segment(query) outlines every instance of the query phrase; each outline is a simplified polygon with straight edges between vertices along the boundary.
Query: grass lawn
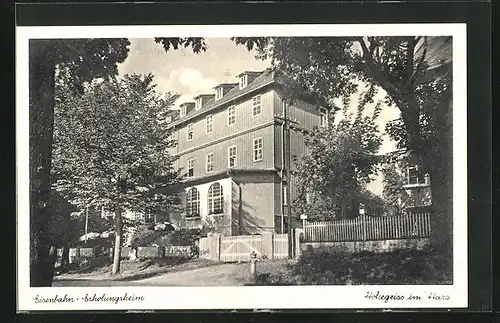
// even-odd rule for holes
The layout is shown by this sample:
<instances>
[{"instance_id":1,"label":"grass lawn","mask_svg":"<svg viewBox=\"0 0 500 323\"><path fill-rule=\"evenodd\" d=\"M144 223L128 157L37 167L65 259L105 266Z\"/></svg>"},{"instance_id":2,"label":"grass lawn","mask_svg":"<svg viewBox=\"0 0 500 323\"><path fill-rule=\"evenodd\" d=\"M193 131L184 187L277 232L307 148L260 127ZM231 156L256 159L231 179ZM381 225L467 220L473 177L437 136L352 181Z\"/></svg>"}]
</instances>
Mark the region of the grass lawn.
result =
<instances>
[{"instance_id":1,"label":"grass lawn","mask_svg":"<svg viewBox=\"0 0 500 323\"><path fill-rule=\"evenodd\" d=\"M385 285L452 284L452 262L450 257L445 257L429 249L423 250L401 250L384 253L363 252L357 253L331 253L323 251L307 251L295 262L286 262L271 271L266 271L263 267L259 272L257 285L371 285L380 284Z\"/></svg>"}]
</instances>

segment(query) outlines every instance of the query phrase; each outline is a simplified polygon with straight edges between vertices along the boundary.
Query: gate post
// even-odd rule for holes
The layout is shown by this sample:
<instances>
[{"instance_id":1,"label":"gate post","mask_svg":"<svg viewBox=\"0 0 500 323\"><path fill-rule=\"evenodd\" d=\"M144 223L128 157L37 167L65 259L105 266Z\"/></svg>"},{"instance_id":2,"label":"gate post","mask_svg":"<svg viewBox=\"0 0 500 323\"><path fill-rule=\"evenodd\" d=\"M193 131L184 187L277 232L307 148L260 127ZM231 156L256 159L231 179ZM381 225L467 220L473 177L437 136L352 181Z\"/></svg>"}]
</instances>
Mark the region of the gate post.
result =
<instances>
[{"instance_id":1,"label":"gate post","mask_svg":"<svg viewBox=\"0 0 500 323\"><path fill-rule=\"evenodd\" d=\"M273 242L274 234L270 232L263 232L261 236L262 240L262 248L261 252L262 254L266 254L268 257L268 259L273 259L274 257L274 244Z\"/></svg>"},{"instance_id":2,"label":"gate post","mask_svg":"<svg viewBox=\"0 0 500 323\"><path fill-rule=\"evenodd\" d=\"M216 261L219 262L221 261L221 242L222 236L219 234L217 234L215 238L216 240Z\"/></svg>"},{"instance_id":3,"label":"gate post","mask_svg":"<svg viewBox=\"0 0 500 323\"><path fill-rule=\"evenodd\" d=\"M304 233L304 230L302 229L296 228L295 231L294 239L295 245L295 251L294 258L297 259L299 258L302 253L301 246L301 238Z\"/></svg>"}]
</instances>

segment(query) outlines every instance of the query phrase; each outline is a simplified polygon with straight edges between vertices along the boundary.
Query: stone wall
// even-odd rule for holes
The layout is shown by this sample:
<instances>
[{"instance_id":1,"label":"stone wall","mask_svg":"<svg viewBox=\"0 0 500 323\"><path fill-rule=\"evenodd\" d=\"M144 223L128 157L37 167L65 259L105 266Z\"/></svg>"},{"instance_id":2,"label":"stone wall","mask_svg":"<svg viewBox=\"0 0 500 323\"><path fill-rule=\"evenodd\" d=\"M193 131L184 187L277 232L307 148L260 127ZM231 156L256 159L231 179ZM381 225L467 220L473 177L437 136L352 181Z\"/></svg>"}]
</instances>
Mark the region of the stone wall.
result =
<instances>
[{"instance_id":1,"label":"stone wall","mask_svg":"<svg viewBox=\"0 0 500 323\"><path fill-rule=\"evenodd\" d=\"M402 239L371 241L341 242L303 242L300 247L302 252L309 250L317 250L333 252L350 252L354 253L362 251L381 252L388 252L400 249L415 249L419 250L429 243L429 238L422 238L420 239Z\"/></svg>"}]
</instances>

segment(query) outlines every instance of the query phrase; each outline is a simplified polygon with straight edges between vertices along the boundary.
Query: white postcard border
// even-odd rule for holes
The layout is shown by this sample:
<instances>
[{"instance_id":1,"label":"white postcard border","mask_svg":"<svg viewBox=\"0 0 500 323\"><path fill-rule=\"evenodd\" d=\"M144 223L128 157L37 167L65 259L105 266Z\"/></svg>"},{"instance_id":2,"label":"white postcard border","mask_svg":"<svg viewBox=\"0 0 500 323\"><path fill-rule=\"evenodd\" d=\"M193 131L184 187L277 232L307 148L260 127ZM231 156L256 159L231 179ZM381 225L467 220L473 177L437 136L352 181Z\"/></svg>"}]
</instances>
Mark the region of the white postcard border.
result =
<instances>
[{"instance_id":1,"label":"white postcard border","mask_svg":"<svg viewBox=\"0 0 500 323\"><path fill-rule=\"evenodd\" d=\"M380 24L276 25L144 26L96 26L16 27L16 151L17 171L17 260L18 310L115 310L176 309L236 309L347 308L467 308L468 296L467 255L467 143L466 24ZM350 36L354 35L391 36L414 35L453 36L453 193L454 219L453 240L454 251L453 268L454 285L342 286L270 286L224 287L61 287L35 288L29 287L29 186L28 167L29 155L28 40L36 38L109 38L196 37L271 36ZM117 297L126 294L130 297L144 297L143 301L95 302L83 301L85 294L102 296L103 292L107 296ZM80 299L76 302L40 303L34 302L37 297L71 297ZM407 300L370 300L364 297L369 293L385 295L403 295ZM437 296L448 295L449 299L428 299L433 294ZM421 296L420 300L407 301L410 294Z\"/></svg>"}]
</instances>

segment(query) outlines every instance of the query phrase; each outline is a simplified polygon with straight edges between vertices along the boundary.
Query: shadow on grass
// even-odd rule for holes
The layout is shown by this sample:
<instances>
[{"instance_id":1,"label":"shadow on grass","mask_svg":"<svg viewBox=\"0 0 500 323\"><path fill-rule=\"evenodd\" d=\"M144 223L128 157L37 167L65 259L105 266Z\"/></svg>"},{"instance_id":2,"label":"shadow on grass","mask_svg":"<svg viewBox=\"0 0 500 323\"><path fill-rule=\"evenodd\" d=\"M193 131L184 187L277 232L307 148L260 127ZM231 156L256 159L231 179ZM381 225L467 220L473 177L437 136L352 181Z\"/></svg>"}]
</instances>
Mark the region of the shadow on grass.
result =
<instances>
[{"instance_id":1,"label":"shadow on grass","mask_svg":"<svg viewBox=\"0 0 500 323\"><path fill-rule=\"evenodd\" d=\"M262 273L257 277L257 282L249 285L375 285L379 284L386 285L401 285L430 284L441 285L452 284L452 258L448 255L435 251L430 248L425 248L421 250L400 250L384 253L364 252L354 253L307 250L295 264L285 264L279 273Z\"/></svg>"},{"instance_id":2,"label":"shadow on grass","mask_svg":"<svg viewBox=\"0 0 500 323\"><path fill-rule=\"evenodd\" d=\"M88 260L83 263L73 263L68 265L64 268L57 267L54 271L58 272L70 274L86 274L91 273L102 270L112 265L113 260L107 255L103 255L93 259Z\"/></svg>"}]
</instances>

